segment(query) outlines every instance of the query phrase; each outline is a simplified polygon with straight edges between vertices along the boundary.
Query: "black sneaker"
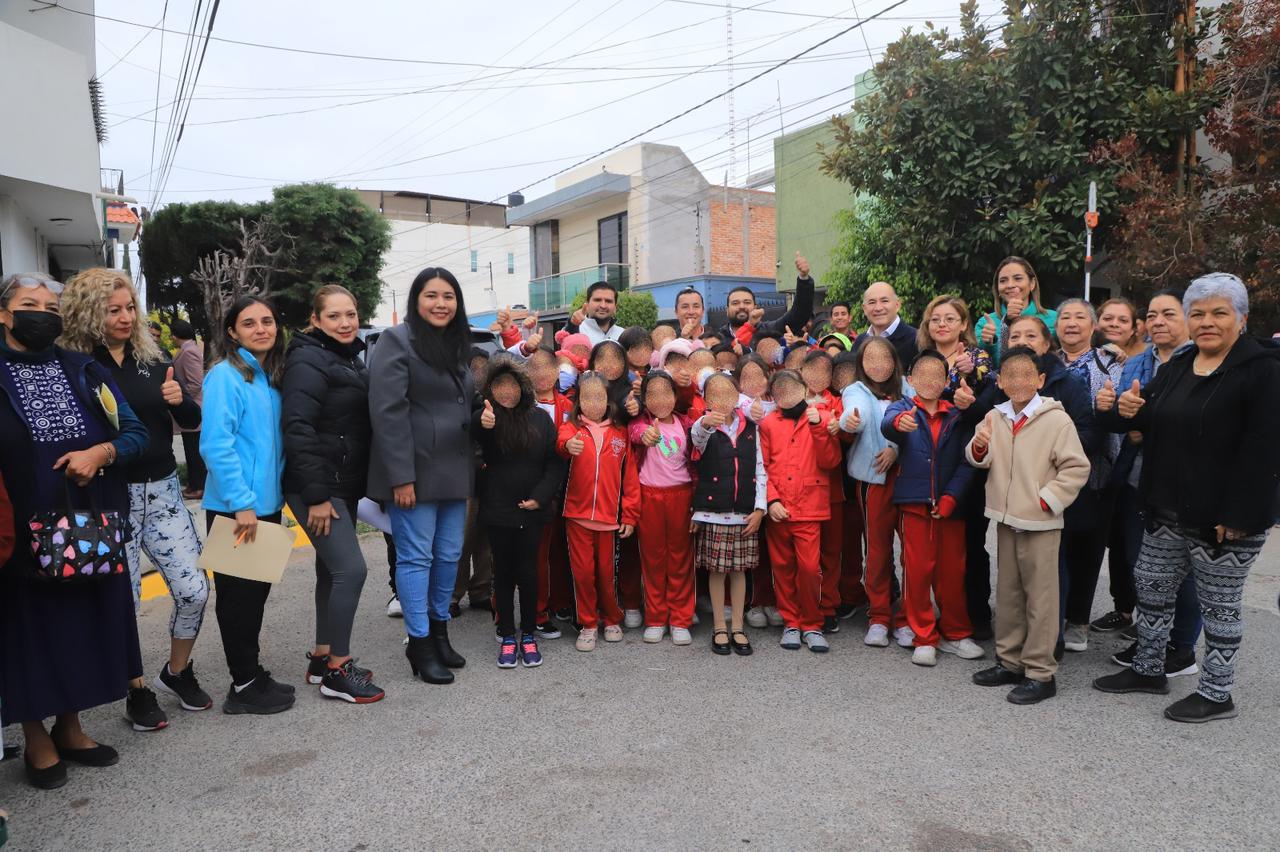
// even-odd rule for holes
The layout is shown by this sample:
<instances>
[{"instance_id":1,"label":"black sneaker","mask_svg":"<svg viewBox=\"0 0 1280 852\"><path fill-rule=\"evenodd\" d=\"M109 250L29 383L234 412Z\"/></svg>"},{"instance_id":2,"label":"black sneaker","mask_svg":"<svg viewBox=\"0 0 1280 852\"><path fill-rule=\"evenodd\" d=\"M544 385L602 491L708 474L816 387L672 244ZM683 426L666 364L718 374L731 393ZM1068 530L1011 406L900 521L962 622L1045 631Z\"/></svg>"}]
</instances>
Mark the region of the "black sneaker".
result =
<instances>
[{"instance_id":1,"label":"black sneaker","mask_svg":"<svg viewBox=\"0 0 1280 852\"><path fill-rule=\"evenodd\" d=\"M155 692L145 687L129 688L126 703L126 717L132 724L134 730L140 732L149 732L164 729L168 725L166 713L159 707Z\"/></svg>"},{"instance_id":2,"label":"black sneaker","mask_svg":"<svg viewBox=\"0 0 1280 852\"><path fill-rule=\"evenodd\" d=\"M327 671L320 685L320 693L327 697L340 699L354 704L366 704L378 701L385 697L384 691L375 685L367 678L360 675L353 661L349 659L341 667Z\"/></svg>"},{"instance_id":3,"label":"black sneaker","mask_svg":"<svg viewBox=\"0 0 1280 852\"><path fill-rule=\"evenodd\" d=\"M553 614L553 618L557 621L568 623L573 623L575 620L576 614L573 609L566 608L557 610Z\"/></svg>"},{"instance_id":4,"label":"black sneaker","mask_svg":"<svg viewBox=\"0 0 1280 852\"><path fill-rule=\"evenodd\" d=\"M562 634L561 630L554 625L554 623L547 621L537 625L535 631L538 638L549 640L561 638Z\"/></svg>"},{"instance_id":5,"label":"black sneaker","mask_svg":"<svg viewBox=\"0 0 1280 852\"><path fill-rule=\"evenodd\" d=\"M242 689L238 690L232 684L222 706L223 714L234 715L240 714L269 715L289 710L293 706L295 699L293 694L281 692L276 687L283 686L272 680L268 672L260 671L259 676Z\"/></svg>"},{"instance_id":6,"label":"black sneaker","mask_svg":"<svg viewBox=\"0 0 1280 852\"><path fill-rule=\"evenodd\" d=\"M836 616L829 616L824 618L823 633L837 633L840 631L840 627L838 619Z\"/></svg>"},{"instance_id":7,"label":"black sneaker","mask_svg":"<svg viewBox=\"0 0 1280 852\"><path fill-rule=\"evenodd\" d=\"M1117 611L1112 611L1091 622L1090 627L1093 631L1104 633L1116 632L1124 629L1133 623L1132 617L1128 614Z\"/></svg>"},{"instance_id":8,"label":"black sneaker","mask_svg":"<svg viewBox=\"0 0 1280 852\"><path fill-rule=\"evenodd\" d=\"M1129 625L1123 628L1120 632L1120 636L1127 639L1133 640L1137 640L1137 628L1136 623L1130 623Z\"/></svg>"},{"instance_id":9,"label":"black sneaker","mask_svg":"<svg viewBox=\"0 0 1280 852\"><path fill-rule=\"evenodd\" d=\"M1194 647L1179 651L1171 645L1167 648L1165 664L1165 675L1170 678L1181 676L1195 675L1199 671Z\"/></svg>"},{"instance_id":10,"label":"black sneaker","mask_svg":"<svg viewBox=\"0 0 1280 852\"><path fill-rule=\"evenodd\" d=\"M1164 675L1142 675L1130 669L1118 673L1098 678L1093 681L1093 687L1099 691L1117 694L1137 693L1160 694L1167 694L1170 690L1167 679Z\"/></svg>"},{"instance_id":11,"label":"black sneaker","mask_svg":"<svg viewBox=\"0 0 1280 852\"><path fill-rule=\"evenodd\" d=\"M849 604L841 604L837 606L835 616L839 619L847 619L852 617L859 611L861 607Z\"/></svg>"},{"instance_id":12,"label":"black sneaker","mask_svg":"<svg viewBox=\"0 0 1280 852\"><path fill-rule=\"evenodd\" d=\"M1170 720L1189 723L1198 723L1235 718L1239 713L1230 697L1224 702L1214 702L1195 692L1165 708L1164 716Z\"/></svg>"},{"instance_id":13,"label":"black sneaker","mask_svg":"<svg viewBox=\"0 0 1280 852\"><path fill-rule=\"evenodd\" d=\"M306 683L313 685L319 685L329 670L329 656L316 657L307 651L307 657L309 661L306 677ZM357 660L353 658L348 662L351 662L356 674L366 679L371 679L373 674L371 670L365 669L356 665ZM288 690L293 693L291 685Z\"/></svg>"},{"instance_id":14,"label":"black sneaker","mask_svg":"<svg viewBox=\"0 0 1280 852\"><path fill-rule=\"evenodd\" d=\"M1127 647L1111 656L1112 662L1123 667L1131 667L1134 658L1136 654L1138 644L1135 640Z\"/></svg>"},{"instance_id":15,"label":"black sneaker","mask_svg":"<svg viewBox=\"0 0 1280 852\"><path fill-rule=\"evenodd\" d=\"M187 666L177 675L172 673L168 664L164 665L158 676L154 679L153 684L158 691L167 693L178 698L183 709L190 711L201 711L209 709L212 705L212 699L200 686L194 675L193 663L189 661Z\"/></svg>"},{"instance_id":16,"label":"black sneaker","mask_svg":"<svg viewBox=\"0 0 1280 852\"><path fill-rule=\"evenodd\" d=\"M265 687L279 694L292 698L296 691L293 685L288 684L277 681L272 677L270 672L259 666L258 674L255 679L264 683Z\"/></svg>"}]
</instances>

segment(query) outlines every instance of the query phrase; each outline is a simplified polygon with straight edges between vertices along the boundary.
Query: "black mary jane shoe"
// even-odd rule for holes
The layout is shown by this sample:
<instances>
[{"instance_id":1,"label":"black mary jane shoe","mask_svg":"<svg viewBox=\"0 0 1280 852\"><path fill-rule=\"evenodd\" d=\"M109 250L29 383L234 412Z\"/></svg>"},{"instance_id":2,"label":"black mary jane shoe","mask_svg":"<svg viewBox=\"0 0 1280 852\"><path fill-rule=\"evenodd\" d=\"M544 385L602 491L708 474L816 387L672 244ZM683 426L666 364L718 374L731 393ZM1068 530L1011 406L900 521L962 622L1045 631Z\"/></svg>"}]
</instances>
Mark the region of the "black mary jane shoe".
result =
<instances>
[{"instance_id":1,"label":"black mary jane shoe","mask_svg":"<svg viewBox=\"0 0 1280 852\"><path fill-rule=\"evenodd\" d=\"M67 783L67 775L66 764L60 760L51 766L40 769L34 767L30 761L29 756L24 753L25 772L28 782L37 789L50 790L61 788Z\"/></svg>"},{"instance_id":2,"label":"black mary jane shoe","mask_svg":"<svg viewBox=\"0 0 1280 852\"><path fill-rule=\"evenodd\" d=\"M731 652L731 645L729 641L722 643L716 641L717 637L723 635L729 637L729 630L721 628L713 630L712 643L712 648L714 653L718 655L729 655Z\"/></svg>"},{"instance_id":3,"label":"black mary jane shoe","mask_svg":"<svg viewBox=\"0 0 1280 852\"><path fill-rule=\"evenodd\" d=\"M741 656L750 656L753 652L753 648L744 630L741 629L732 631L730 640L733 652ZM738 636L743 636L742 642L738 641Z\"/></svg>"}]
</instances>

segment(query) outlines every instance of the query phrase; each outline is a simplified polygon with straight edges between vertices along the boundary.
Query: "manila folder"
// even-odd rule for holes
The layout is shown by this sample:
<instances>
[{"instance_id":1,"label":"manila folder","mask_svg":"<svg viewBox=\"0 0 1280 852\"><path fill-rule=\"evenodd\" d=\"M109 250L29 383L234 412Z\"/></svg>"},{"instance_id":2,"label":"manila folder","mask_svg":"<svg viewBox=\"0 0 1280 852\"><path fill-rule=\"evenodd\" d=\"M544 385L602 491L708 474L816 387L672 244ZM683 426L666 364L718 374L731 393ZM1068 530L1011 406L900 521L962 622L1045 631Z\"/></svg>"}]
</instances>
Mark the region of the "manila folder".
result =
<instances>
[{"instance_id":1,"label":"manila folder","mask_svg":"<svg viewBox=\"0 0 1280 852\"><path fill-rule=\"evenodd\" d=\"M227 517L217 516L205 541L198 565L203 569L246 579L256 580L274 584L280 581L292 551L294 536L283 525L259 520L254 541L236 544L235 521Z\"/></svg>"}]
</instances>

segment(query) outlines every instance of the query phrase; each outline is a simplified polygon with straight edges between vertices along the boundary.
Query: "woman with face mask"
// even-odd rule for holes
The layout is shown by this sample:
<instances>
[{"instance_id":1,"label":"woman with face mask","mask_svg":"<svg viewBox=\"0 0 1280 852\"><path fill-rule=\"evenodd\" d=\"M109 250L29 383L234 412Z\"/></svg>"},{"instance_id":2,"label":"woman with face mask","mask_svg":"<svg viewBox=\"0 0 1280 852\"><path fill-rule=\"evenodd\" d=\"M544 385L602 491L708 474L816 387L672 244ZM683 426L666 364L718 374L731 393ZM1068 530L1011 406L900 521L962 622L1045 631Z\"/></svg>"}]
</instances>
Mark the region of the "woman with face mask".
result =
<instances>
[{"instance_id":1,"label":"woman with face mask","mask_svg":"<svg viewBox=\"0 0 1280 852\"><path fill-rule=\"evenodd\" d=\"M62 285L42 274L17 274L0 281L0 476L9 484L15 522L20 538L0 572L0 698L4 724L21 723L26 745L25 760L27 780L36 788L54 789L67 783L67 761L96 768L118 763L117 751L90 738L80 726L79 712L125 698L128 682L143 675L130 581L122 553L107 573L68 581L37 578L49 557L33 552L29 525L34 516L93 506L99 512L129 516L129 494L118 464L140 455L148 446L147 432L107 373L91 356L69 352L54 344L62 331L59 303ZM51 716L57 720L50 731L43 722Z\"/></svg>"}]
</instances>

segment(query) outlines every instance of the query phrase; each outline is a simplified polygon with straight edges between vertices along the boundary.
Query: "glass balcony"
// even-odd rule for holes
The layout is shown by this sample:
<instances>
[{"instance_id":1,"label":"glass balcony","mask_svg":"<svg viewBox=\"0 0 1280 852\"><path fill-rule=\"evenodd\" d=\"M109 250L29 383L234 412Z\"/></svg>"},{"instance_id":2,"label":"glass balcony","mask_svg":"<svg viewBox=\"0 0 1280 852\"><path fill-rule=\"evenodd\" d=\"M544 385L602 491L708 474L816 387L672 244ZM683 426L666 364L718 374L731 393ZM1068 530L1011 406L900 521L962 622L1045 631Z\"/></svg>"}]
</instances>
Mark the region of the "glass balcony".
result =
<instances>
[{"instance_id":1,"label":"glass balcony","mask_svg":"<svg viewBox=\"0 0 1280 852\"><path fill-rule=\"evenodd\" d=\"M540 312L563 310L571 305L575 297L597 281L606 281L621 291L629 287L629 264L602 264L530 280L528 309Z\"/></svg>"}]
</instances>

